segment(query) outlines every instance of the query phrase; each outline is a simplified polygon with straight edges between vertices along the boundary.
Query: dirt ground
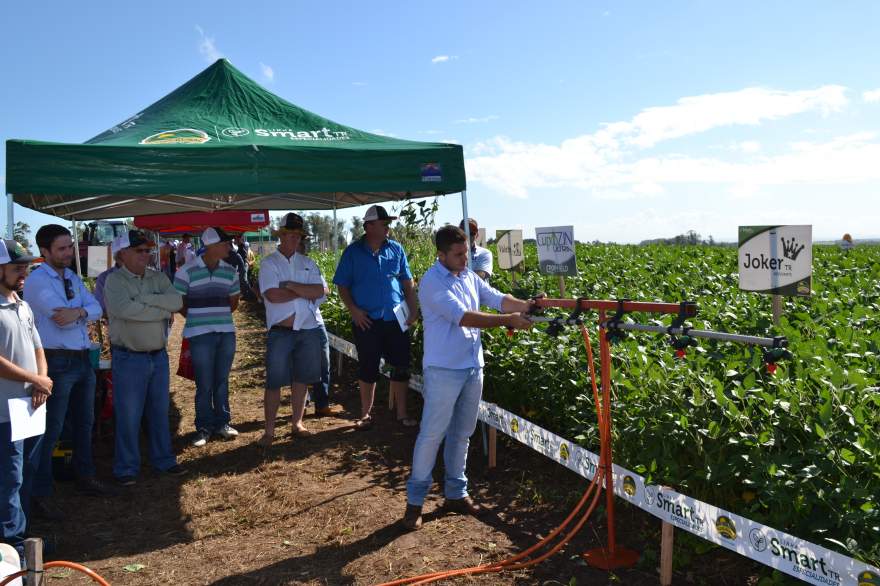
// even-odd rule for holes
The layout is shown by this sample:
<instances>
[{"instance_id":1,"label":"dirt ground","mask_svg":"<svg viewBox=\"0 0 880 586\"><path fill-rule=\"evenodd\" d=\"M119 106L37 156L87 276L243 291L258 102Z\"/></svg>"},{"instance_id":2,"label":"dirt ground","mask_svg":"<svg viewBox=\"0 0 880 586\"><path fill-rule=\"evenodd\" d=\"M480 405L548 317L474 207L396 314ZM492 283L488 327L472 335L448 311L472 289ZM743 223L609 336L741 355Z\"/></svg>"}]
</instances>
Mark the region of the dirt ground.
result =
<instances>
[{"instance_id":1,"label":"dirt ground","mask_svg":"<svg viewBox=\"0 0 880 586\"><path fill-rule=\"evenodd\" d=\"M498 469L488 471L479 430L472 440L468 470L473 496L492 510L484 520L443 513L437 484L426 503L423 529L408 534L397 526L405 505L405 487L416 431L398 425L387 408L387 384L380 383L374 427L365 433L353 430L352 421L360 409L351 363L346 360L341 377L336 375L334 354L333 400L342 408L338 416L305 420L315 435L304 439L290 439L289 404L283 406L275 446L265 451L256 444L263 429L264 331L261 306L244 304L236 316L238 349L231 379L230 400L234 425L242 434L233 441L212 440L203 449L189 446L193 425L194 383L172 375L172 427L175 449L189 474L181 478L159 477L145 463L137 485L110 499L77 496L70 484L59 483L57 499L69 518L60 524L35 523L34 533L57 543L57 552L46 559L66 559L90 566L114 585L376 584L416 574L500 560L529 547L563 520L587 486L583 479L518 444L499 437ZM464 584L658 584L660 521L618 500L618 541L643 553L637 567L610 573L589 568L578 555L605 542L604 510L600 507L569 547L532 570L459 579ZM674 583L726 585L755 583L758 569L747 560L720 548L701 555L679 553ZM98 437L95 454L100 478L111 479L112 436ZM91 583L69 571L52 570L49 583L69 585ZM176 322L170 344L172 371L176 370L182 320ZM410 412L415 415L422 409L417 393L410 394Z\"/></svg>"}]
</instances>

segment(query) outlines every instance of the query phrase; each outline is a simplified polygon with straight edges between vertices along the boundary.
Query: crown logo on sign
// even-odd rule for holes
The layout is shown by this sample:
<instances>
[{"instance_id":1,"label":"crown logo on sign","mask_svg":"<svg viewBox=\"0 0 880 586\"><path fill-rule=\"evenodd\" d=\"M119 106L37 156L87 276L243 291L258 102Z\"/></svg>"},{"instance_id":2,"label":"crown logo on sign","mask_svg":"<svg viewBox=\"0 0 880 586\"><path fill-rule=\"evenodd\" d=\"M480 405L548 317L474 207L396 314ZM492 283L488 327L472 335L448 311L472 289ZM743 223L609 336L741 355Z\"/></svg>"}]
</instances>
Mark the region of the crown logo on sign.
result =
<instances>
[{"instance_id":1,"label":"crown logo on sign","mask_svg":"<svg viewBox=\"0 0 880 586\"><path fill-rule=\"evenodd\" d=\"M783 255L794 262L805 247L805 244L798 245L794 237L787 241L785 238L781 238L783 246Z\"/></svg>"}]
</instances>

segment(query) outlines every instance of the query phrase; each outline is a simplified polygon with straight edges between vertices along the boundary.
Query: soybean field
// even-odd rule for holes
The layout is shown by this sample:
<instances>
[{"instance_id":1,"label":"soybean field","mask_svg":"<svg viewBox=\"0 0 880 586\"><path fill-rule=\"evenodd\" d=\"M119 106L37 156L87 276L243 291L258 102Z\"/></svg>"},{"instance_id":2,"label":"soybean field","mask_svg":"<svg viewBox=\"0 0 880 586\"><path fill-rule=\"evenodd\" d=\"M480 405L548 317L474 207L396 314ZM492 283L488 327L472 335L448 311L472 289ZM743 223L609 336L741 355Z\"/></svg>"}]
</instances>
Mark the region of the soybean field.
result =
<instances>
[{"instance_id":1,"label":"soybean field","mask_svg":"<svg viewBox=\"0 0 880 586\"><path fill-rule=\"evenodd\" d=\"M760 349L705 340L678 359L667 337L633 332L612 347L612 365L615 462L644 475L652 483L668 485L691 496L873 564L880 563L880 285L880 247L862 245L846 253L833 246L813 246L813 296L786 299L780 326L773 327L770 296L738 291L736 247L577 244L579 276L566 279L566 297L698 302L699 315L688 323L697 328L763 336L787 335L794 358L781 362L774 374L767 371ZM579 332L573 329L551 338L541 326L509 338L502 329L483 332L486 361L484 398L597 452L599 443L585 354ZM515 276L496 270L492 285L523 298L541 291L559 297L558 279L538 274L535 245L526 246L526 271ZM344 307L335 292L322 309L329 330L351 340L351 325ZM417 280L434 260L428 246L411 251L410 262ZM333 254L315 255L329 282L334 270ZM413 364L421 369L421 325L414 330ZM626 319L641 323L670 324L671 316L655 322L650 315L631 314Z\"/></svg>"}]
</instances>

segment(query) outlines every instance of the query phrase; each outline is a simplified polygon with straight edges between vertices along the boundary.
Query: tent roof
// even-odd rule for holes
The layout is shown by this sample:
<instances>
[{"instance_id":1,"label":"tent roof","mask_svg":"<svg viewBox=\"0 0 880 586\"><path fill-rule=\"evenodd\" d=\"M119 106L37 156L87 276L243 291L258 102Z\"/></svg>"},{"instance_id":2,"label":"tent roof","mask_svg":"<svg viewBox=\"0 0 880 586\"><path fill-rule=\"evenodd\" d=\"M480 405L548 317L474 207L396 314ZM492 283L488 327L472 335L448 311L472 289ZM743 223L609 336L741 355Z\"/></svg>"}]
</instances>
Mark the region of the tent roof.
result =
<instances>
[{"instance_id":1,"label":"tent roof","mask_svg":"<svg viewBox=\"0 0 880 586\"><path fill-rule=\"evenodd\" d=\"M80 145L12 139L7 141L7 190L18 204L51 214L81 220L198 210L246 209L332 209L392 200L459 192L467 187L461 145L410 141L372 134L337 123L300 108L271 93L233 67L226 59L220 59L182 86L140 112Z\"/></svg>"},{"instance_id":2,"label":"tent roof","mask_svg":"<svg viewBox=\"0 0 880 586\"><path fill-rule=\"evenodd\" d=\"M182 213L138 216L134 218L134 225L138 228L152 231L167 235L174 234L192 233L197 234L202 232L209 227L219 227L230 233L242 233L259 229L269 225L269 215L268 210L226 210L213 212L186 212Z\"/></svg>"}]
</instances>

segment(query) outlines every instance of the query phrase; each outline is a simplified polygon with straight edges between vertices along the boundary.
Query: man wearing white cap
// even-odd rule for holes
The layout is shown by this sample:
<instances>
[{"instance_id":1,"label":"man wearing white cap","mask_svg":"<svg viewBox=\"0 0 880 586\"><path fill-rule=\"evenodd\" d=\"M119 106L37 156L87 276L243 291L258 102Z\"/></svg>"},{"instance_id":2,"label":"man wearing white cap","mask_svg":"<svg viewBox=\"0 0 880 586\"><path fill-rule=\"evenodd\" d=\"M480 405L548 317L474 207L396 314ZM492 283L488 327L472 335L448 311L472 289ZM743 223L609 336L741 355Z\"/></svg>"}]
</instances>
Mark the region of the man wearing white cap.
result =
<instances>
[{"instance_id":1,"label":"man wearing white cap","mask_svg":"<svg viewBox=\"0 0 880 586\"><path fill-rule=\"evenodd\" d=\"M14 240L0 240L0 526L3 541L15 547L20 556L24 556L24 541L28 520L31 486L39 464L42 434L12 442L8 399L30 398L32 407L36 408L44 404L51 394L53 383L47 375L47 365L32 309L15 294L22 287L29 264L36 259Z\"/></svg>"},{"instance_id":2,"label":"man wearing white cap","mask_svg":"<svg viewBox=\"0 0 880 586\"><path fill-rule=\"evenodd\" d=\"M121 487L135 485L141 464L139 448L141 421L145 413L151 463L158 472L177 476L185 473L172 451L169 424L169 364L166 350L168 323L174 313L182 308L182 298L164 274L147 266L153 244L141 231L129 230L118 254L123 266L107 277L104 292L111 342L114 395L115 443L113 473Z\"/></svg>"},{"instance_id":3,"label":"man wearing white cap","mask_svg":"<svg viewBox=\"0 0 880 586\"><path fill-rule=\"evenodd\" d=\"M408 417L406 397L410 375L410 343L409 332L402 329L395 313L405 304L408 314L406 326L414 324L418 318L418 306L411 273L405 251L399 243L388 238L390 224L397 216L390 216L383 206L375 205L368 209L363 219L364 236L347 247L341 256L333 281L339 288L339 294L352 316L354 338L358 354L359 378L362 412L356 429L367 430L372 424L371 414L379 372L380 359L384 358L391 367L391 392L395 398L398 422L407 427L415 427L419 421Z\"/></svg>"},{"instance_id":4,"label":"man wearing white cap","mask_svg":"<svg viewBox=\"0 0 880 586\"><path fill-rule=\"evenodd\" d=\"M229 376L236 349L235 329L232 314L238 306L240 292L239 277L237 269L224 261L230 251L232 238L219 227L209 227L201 234L205 252L179 269L175 276L174 286L184 297L181 312L186 318L183 336L189 340L196 385L195 408L195 422L196 434L192 442L195 447L203 447L213 433L227 440L236 437L239 432L230 426L231 416L228 398Z\"/></svg>"},{"instance_id":5,"label":"man wearing white cap","mask_svg":"<svg viewBox=\"0 0 880 586\"><path fill-rule=\"evenodd\" d=\"M270 446L274 438L276 417L282 387L291 385L293 393L292 406L292 436L303 437L311 435L303 424L307 386L320 381L323 343L321 326L323 322L319 306L330 291L317 265L313 260L297 252L301 239L308 235L302 217L294 213L288 213L283 218L278 230L279 245L276 251L264 258L261 263L259 279L260 289L265 301L267 328L265 411L266 423L265 433L260 442L263 446Z\"/></svg>"}]
</instances>

